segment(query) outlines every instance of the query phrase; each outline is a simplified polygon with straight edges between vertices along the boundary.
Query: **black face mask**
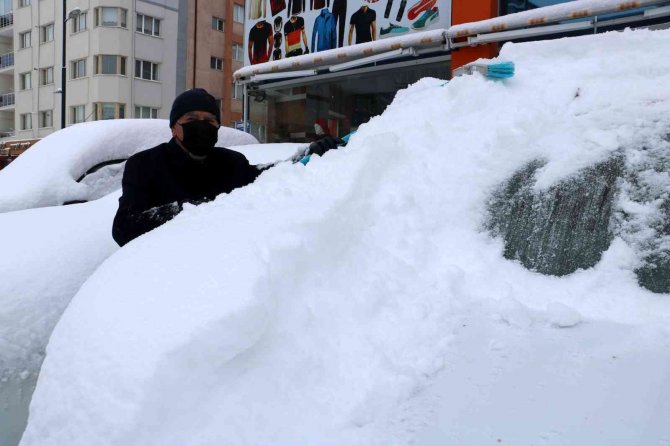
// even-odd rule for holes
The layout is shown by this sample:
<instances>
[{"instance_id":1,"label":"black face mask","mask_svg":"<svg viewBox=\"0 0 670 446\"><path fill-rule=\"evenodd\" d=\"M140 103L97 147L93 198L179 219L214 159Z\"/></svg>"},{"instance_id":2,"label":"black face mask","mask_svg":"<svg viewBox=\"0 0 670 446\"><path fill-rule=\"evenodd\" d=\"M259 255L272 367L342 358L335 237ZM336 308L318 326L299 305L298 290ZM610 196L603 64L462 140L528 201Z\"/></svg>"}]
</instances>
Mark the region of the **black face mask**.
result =
<instances>
[{"instance_id":1,"label":"black face mask","mask_svg":"<svg viewBox=\"0 0 670 446\"><path fill-rule=\"evenodd\" d=\"M200 120L196 120L181 124L183 134L182 145L192 154L200 157L209 155L212 151L218 139L218 128L212 125L208 121Z\"/></svg>"}]
</instances>

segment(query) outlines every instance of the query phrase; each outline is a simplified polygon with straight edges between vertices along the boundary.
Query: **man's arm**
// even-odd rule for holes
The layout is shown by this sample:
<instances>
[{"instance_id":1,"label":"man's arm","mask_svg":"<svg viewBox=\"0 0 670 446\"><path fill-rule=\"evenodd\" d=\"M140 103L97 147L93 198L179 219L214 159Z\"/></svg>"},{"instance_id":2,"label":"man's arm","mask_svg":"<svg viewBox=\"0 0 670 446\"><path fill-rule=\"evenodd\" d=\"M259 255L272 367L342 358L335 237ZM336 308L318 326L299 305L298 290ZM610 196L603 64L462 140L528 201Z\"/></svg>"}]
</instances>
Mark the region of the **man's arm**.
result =
<instances>
[{"instance_id":1,"label":"man's arm","mask_svg":"<svg viewBox=\"0 0 670 446\"><path fill-rule=\"evenodd\" d=\"M126 163L122 183L123 192L119 202L119 206L113 222L112 235L115 241L121 246L169 221L181 211L181 204L175 202L156 207L150 206L146 189L139 180L140 176L136 164L132 158Z\"/></svg>"}]
</instances>

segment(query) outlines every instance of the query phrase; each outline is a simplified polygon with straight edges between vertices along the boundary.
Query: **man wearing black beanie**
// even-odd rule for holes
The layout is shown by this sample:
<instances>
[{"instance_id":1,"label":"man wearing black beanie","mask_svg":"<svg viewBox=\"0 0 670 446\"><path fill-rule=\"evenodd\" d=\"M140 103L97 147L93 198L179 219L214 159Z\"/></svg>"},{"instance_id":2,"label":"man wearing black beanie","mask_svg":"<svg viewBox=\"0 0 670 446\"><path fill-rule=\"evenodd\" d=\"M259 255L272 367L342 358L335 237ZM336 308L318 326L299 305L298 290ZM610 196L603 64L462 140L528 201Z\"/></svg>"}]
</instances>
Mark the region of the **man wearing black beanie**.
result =
<instances>
[{"instance_id":1,"label":"man wearing black beanie","mask_svg":"<svg viewBox=\"0 0 670 446\"><path fill-rule=\"evenodd\" d=\"M272 165L257 166L251 165L243 154L216 146L220 124L220 111L214 98L202 88L194 88L183 93L174 100L170 115L170 126L173 138L168 142L131 156L126 163L122 183L122 194L113 224L112 233L114 240L121 246L141 235L154 229L171 219L181 211L184 202L196 204L212 200L218 195L252 183L261 173ZM335 147L342 142L331 138L317 146L311 146L307 153L321 154L327 150Z\"/></svg>"}]
</instances>

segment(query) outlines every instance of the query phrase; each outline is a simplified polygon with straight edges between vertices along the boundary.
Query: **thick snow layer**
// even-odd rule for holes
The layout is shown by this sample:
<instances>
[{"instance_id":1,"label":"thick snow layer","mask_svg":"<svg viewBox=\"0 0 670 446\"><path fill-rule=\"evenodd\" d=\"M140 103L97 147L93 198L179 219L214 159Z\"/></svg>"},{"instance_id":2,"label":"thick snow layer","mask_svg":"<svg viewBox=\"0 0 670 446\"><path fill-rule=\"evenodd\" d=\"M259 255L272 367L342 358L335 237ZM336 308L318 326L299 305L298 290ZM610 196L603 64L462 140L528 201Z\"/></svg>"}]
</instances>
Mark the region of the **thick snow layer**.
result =
<instances>
[{"instance_id":1,"label":"thick snow layer","mask_svg":"<svg viewBox=\"0 0 670 446\"><path fill-rule=\"evenodd\" d=\"M120 187L122 166L111 166L101 171L92 179L86 179L80 183L76 181L96 164L107 161L126 158L135 153L152 147L171 139L168 120L128 120L98 121L74 125L48 136L40 141L0 172L0 212L63 204L68 201L96 199ZM252 135L230 128L222 127L219 132L219 146L254 144L259 143Z\"/></svg>"},{"instance_id":2,"label":"thick snow layer","mask_svg":"<svg viewBox=\"0 0 670 446\"><path fill-rule=\"evenodd\" d=\"M18 444L27 416L28 405L43 358L46 345L53 328L72 298L91 273L118 247L111 237L111 226L119 195L118 191L103 199L83 204L22 210L0 214L0 313L0 446L13 446ZM251 144L231 147L245 154L252 163L265 163L287 158L297 150L300 144ZM20 189L22 183L11 185L12 190ZM58 150L59 146L52 146L50 150ZM132 131L132 125L126 131Z\"/></svg>"},{"instance_id":3,"label":"thick snow layer","mask_svg":"<svg viewBox=\"0 0 670 446\"><path fill-rule=\"evenodd\" d=\"M483 230L489 194L530 159L546 159L537 187L545 187L618 151L647 143L670 129L670 80L670 31L637 31L505 46L499 58L516 62L517 77L498 83L476 75L445 81L427 78L400 92L384 114L361 126L346 148L314 159L305 167L281 165L263 174L256 183L205 205L188 208L174 220L117 251L82 286L52 334L21 445L376 445L513 444L594 445L662 444L670 441L670 299L639 288L633 271L638 260L631 246L617 237L596 267L559 278L540 275L502 258L502 244Z\"/></svg>"}]
</instances>

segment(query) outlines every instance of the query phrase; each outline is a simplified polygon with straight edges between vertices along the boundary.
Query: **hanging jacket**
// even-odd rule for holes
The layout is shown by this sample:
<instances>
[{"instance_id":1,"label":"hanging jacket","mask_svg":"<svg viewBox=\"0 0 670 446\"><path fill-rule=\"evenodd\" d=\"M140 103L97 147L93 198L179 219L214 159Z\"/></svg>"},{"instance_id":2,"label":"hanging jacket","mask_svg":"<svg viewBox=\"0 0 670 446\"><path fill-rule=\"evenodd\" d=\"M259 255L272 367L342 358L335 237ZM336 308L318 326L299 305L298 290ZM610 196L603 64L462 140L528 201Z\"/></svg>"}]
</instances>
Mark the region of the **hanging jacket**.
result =
<instances>
[{"instance_id":1,"label":"hanging jacket","mask_svg":"<svg viewBox=\"0 0 670 446\"><path fill-rule=\"evenodd\" d=\"M336 48L337 46L336 18L327 8L323 8L317 17L313 27L312 40L311 49L315 52Z\"/></svg>"}]
</instances>

